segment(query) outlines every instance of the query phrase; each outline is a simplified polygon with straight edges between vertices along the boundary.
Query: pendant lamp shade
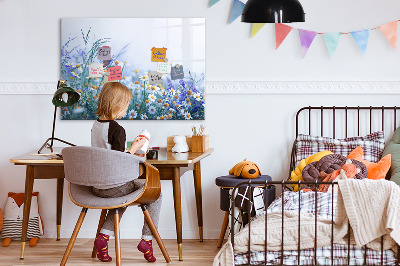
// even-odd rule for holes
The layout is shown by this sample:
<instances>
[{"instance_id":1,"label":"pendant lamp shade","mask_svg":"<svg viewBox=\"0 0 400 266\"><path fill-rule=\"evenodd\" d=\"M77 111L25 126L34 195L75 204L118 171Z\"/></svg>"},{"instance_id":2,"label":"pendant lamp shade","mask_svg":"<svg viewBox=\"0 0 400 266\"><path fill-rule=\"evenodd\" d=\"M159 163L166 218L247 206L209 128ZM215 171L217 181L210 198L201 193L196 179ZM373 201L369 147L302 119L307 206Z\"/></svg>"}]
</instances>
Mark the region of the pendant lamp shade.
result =
<instances>
[{"instance_id":1,"label":"pendant lamp shade","mask_svg":"<svg viewBox=\"0 0 400 266\"><path fill-rule=\"evenodd\" d=\"M254 23L282 23L301 22L305 22L305 14L303 8L301 4L298 0L248 0L244 7L242 14L241 22Z\"/></svg>"}]
</instances>

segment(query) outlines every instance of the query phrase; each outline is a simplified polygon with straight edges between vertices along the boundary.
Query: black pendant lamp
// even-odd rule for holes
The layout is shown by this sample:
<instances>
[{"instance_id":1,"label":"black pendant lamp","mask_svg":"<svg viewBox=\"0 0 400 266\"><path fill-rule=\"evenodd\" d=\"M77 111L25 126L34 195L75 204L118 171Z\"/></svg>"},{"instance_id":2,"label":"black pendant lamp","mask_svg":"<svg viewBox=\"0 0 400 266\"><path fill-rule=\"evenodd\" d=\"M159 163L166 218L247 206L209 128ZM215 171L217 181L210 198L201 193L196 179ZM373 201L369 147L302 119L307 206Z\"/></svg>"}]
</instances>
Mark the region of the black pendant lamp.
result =
<instances>
[{"instance_id":1,"label":"black pendant lamp","mask_svg":"<svg viewBox=\"0 0 400 266\"><path fill-rule=\"evenodd\" d=\"M248 0L244 7L241 20L242 22L253 23L282 23L301 22L305 22L305 14L303 8L301 4L298 0Z\"/></svg>"}]
</instances>

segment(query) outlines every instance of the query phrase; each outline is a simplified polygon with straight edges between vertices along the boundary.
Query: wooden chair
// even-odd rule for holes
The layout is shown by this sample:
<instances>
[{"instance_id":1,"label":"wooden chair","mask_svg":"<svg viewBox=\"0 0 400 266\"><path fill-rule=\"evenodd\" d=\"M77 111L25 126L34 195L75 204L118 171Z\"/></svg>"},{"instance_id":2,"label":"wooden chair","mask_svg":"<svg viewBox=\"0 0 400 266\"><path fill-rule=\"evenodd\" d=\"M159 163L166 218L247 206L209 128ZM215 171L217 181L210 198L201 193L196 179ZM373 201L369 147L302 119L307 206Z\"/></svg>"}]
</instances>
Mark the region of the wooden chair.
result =
<instances>
[{"instance_id":1,"label":"wooden chair","mask_svg":"<svg viewBox=\"0 0 400 266\"><path fill-rule=\"evenodd\" d=\"M167 263L171 261L166 249L145 204L151 203L158 199L161 192L161 187L159 173L157 169L136 156L122 152L92 147L81 147L77 146L73 147L64 148L62 152L64 164L65 179L69 181L69 196L73 203L81 207L83 207L63 257L60 265L65 265L70 254L75 241L88 209L102 209L96 236L97 237L102 226L105 220L106 214L108 209L116 209L114 220L116 265L121 265L120 233L118 208L130 205L140 205L146 220L158 244ZM144 181L144 187L128 195L116 198L103 198L95 196L91 190L91 186L111 185L115 185L119 183L127 182L135 175L146 179L137 181ZM96 251L93 246L92 258L96 257ZM138 160L142 161L137 169Z\"/></svg>"}]
</instances>

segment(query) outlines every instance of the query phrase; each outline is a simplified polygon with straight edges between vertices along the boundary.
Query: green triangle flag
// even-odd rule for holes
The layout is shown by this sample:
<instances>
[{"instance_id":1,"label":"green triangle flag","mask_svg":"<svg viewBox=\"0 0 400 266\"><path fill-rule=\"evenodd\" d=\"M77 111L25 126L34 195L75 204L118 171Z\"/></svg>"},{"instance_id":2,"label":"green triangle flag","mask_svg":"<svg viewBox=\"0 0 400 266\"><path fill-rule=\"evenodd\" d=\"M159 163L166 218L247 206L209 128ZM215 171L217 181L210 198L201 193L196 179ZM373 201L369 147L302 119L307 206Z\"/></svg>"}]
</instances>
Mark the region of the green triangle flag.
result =
<instances>
[{"instance_id":1,"label":"green triangle flag","mask_svg":"<svg viewBox=\"0 0 400 266\"><path fill-rule=\"evenodd\" d=\"M210 0L209 8L210 7L212 6L221 0Z\"/></svg>"},{"instance_id":2,"label":"green triangle flag","mask_svg":"<svg viewBox=\"0 0 400 266\"><path fill-rule=\"evenodd\" d=\"M339 33L325 33L323 35L327 48L331 58L333 58L334 53L337 48L341 34Z\"/></svg>"},{"instance_id":3,"label":"green triangle flag","mask_svg":"<svg viewBox=\"0 0 400 266\"><path fill-rule=\"evenodd\" d=\"M252 31L251 38L253 38L266 23L252 23Z\"/></svg>"}]
</instances>

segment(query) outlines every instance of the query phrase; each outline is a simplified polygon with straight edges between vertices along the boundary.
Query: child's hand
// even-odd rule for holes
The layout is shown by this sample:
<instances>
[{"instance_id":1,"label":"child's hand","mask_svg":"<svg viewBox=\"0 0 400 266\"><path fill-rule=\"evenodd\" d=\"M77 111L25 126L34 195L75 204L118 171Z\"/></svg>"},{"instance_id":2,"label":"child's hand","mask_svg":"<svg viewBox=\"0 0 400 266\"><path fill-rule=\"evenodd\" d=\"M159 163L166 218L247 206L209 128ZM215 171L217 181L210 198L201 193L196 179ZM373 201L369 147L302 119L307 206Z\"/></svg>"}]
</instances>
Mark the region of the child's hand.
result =
<instances>
[{"instance_id":1,"label":"child's hand","mask_svg":"<svg viewBox=\"0 0 400 266\"><path fill-rule=\"evenodd\" d=\"M148 148L145 154L135 154L137 153L133 154L139 157L146 157L146 156L149 151L149 150Z\"/></svg>"},{"instance_id":2,"label":"child's hand","mask_svg":"<svg viewBox=\"0 0 400 266\"><path fill-rule=\"evenodd\" d=\"M147 140L144 138L142 138L136 137L134 141L132 142L131 147L129 150L129 151L131 154L135 154L136 152L137 151L144 145Z\"/></svg>"}]
</instances>

